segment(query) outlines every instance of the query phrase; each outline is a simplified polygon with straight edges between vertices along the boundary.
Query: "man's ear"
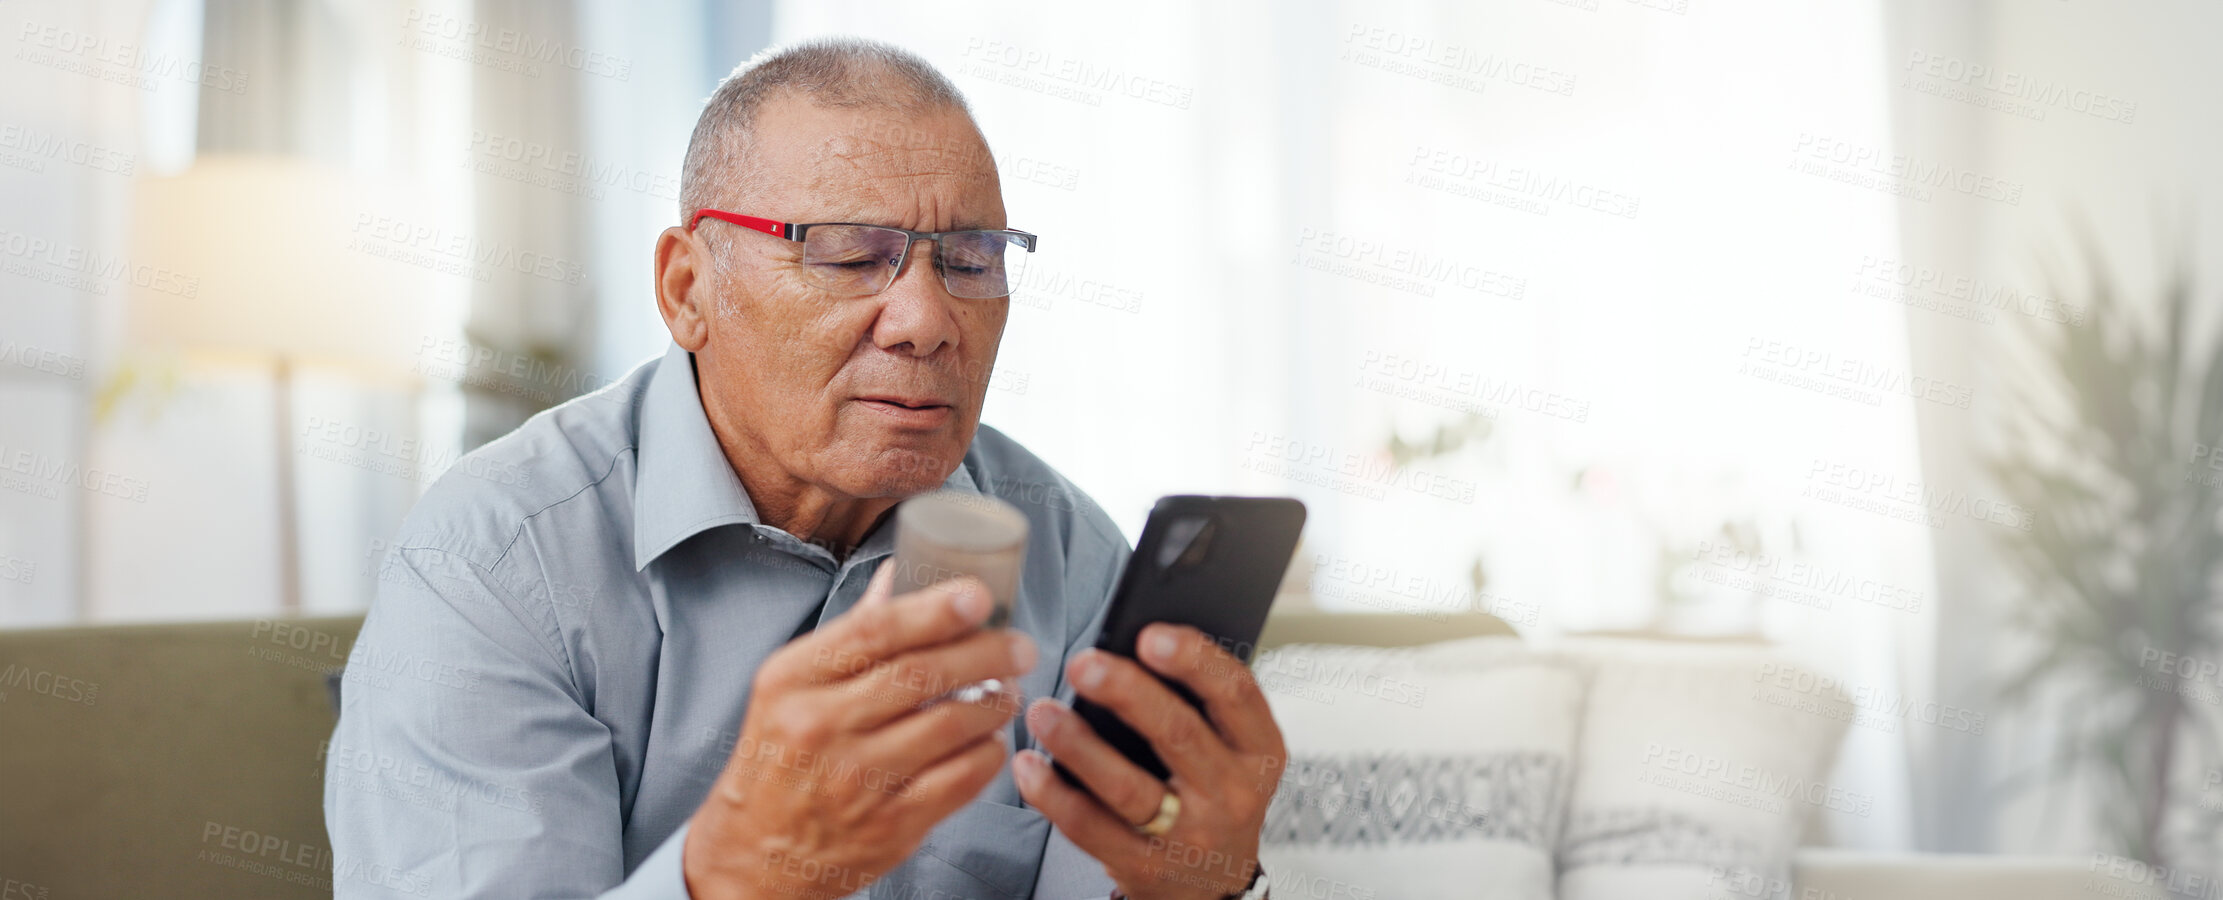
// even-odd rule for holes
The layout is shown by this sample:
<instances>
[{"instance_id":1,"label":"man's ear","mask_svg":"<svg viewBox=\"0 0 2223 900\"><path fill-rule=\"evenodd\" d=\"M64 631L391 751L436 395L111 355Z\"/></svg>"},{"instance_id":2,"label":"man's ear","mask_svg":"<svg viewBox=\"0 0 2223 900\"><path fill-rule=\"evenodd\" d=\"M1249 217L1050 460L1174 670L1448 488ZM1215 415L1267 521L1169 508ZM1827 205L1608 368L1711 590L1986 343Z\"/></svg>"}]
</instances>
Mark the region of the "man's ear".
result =
<instances>
[{"instance_id":1,"label":"man's ear","mask_svg":"<svg viewBox=\"0 0 2223 900\"><path fill-rule=\"evenodd\" d=\"M711 309L705 308L716 301L710 295L708 280L697 277L703 274L702 267L709 265L708 249L688 230L675 226L664 230L657 241L654 264L657 306L675 343L690 352L699 352L707 344Z\"/></svg>"}]
</instances>

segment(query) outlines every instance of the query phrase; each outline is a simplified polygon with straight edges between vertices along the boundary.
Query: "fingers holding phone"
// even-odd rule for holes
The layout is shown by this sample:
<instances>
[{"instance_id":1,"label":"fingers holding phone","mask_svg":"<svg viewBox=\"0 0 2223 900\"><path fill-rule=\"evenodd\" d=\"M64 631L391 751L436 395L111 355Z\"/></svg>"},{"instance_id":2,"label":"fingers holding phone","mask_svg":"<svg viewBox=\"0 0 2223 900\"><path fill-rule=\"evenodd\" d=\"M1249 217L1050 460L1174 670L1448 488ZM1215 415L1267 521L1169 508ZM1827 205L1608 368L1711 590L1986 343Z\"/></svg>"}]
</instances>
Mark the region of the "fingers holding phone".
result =
<instances>
[{"instance_id":1,"label":"fingers holding phone","mask_svg":"<svg viewBox=\"0 0 2223 900\"><path fill-rule=\"evenodd\" d=\"M1284 749L1283 737L1257 679L1245 661L1235 657L1210 636L1190 627L1159 623L1146 627L1139 642L1140 660L1157 674L1182 684L1200 701L1218 736L1232 749L1245 754L1269 753L1278 758Z\"/></svg>"},{"instance_id":2,"label":"fingers holding phone","mask_svg":"<svg viewBox=\"0 0 2223 900\"><path fill-rule=\"evenodd\" d=\"M1289 498L1184 497L1163 498L1151 515L1122 575L1095 649L1076 656L1065 673L1076 694L1072 709L1045 700L1030 707L1028 725L1055 764L1033 749L1013 757L1014 778L1023 796L1084 850L1101 860L1125 894L1134 898L1225 897L1250 885L1263 821L1284 765L1283 737L1247 664L1303 525L1304 507Z\"/></svg>"},{"instance_id":3,"label":"fingers holding phone","mask_svg":"<svg viewBox=\"0 0 2223 900\"><path fill-rule=\"evenodd\" d=\"M1078 845L1104 863L1123 892L1129 897L1222 897L1242 892L1253 874L1262 825L1283 768L1285 749L1264 697L1239 661L1200 632L1180 626L1154 625L1145 631L1141 664L1098 651L1080 656L1068 668L1078 696L1112 712L1147 741L1172 774L1161 781L1100 737L1084 719L1055 701L1038 701L1028 709L1028 726L1079 785L1057 778L1039 753L1025 750L1013 759L1014 776L1024 798L1048 817ZM1201 712L1152 674L1175 678L1207 703Z\"/></svg>"}]
</instances>

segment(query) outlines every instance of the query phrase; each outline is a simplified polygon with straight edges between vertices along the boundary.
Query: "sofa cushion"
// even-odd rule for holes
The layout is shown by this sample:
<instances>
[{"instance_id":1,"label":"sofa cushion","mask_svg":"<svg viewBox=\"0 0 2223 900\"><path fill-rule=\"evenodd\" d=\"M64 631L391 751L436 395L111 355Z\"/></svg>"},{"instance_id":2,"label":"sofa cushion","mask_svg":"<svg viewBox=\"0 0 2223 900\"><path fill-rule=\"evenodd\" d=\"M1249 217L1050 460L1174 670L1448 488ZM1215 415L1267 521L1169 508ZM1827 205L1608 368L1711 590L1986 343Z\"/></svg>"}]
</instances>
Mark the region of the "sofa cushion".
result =
<instances>
[{"instance_id":1,"label":"sofa cushion","mask_svg":"<svg viewBox=\"0 0 2223 900\"><path fill-rule=\"evenodd\" d=\"M1553 849L1567 796L1582 695L1581 673L1571 661L1526 647L1514 637L1482 637L1399 650L1309 644L1284 646L1261 654L1255 667L1285 736L1291 757L1264 829L1262 857L1277 896L1367 898L1426 897L1546 899L1553 896Z\"/></svg>"},{"instance_id":2,"label":"sofa cushion","mask_svg":"<svg viewBox=\"0 0 2223 900\"><path fill-rule=\"evenodd\" d=\"M1816 691L1786 701L1763 689L1800 669L1771 650L1755 646L1682 645L1640 641L1570 641L1560 648L1585 661L1591 671L1567 826L1559 844L1561 898L1787 897L1792 856L1807 822L1825 808L1865 815L1873 799L1828 783L1826 777L1853 709L1840 692ZM1794 683L1829 684L1820 679L1790 678Z\"/></svg>"}]
</instances>

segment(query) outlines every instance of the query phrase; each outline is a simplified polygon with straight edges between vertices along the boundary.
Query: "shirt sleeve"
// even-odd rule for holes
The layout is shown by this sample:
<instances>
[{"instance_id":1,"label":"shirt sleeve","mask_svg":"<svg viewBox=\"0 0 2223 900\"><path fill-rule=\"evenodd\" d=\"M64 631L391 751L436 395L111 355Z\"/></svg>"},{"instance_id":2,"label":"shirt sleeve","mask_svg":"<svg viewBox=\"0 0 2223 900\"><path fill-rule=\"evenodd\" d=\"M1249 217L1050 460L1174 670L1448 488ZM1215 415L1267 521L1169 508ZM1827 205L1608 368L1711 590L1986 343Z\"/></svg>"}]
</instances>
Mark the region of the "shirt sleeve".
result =
<instances>
[{"instance_id":1,"label":"shirt sleeve","mask_svg":"<svg viewBox=\"0 0 2223 900\"><path fill-rule=\"evenodd\" d=\"M587 711L548 612L524 607L485 570L452 553L423 546L395 550L382 568L380 593L343 670L342 712L327 751L324 801L334 863L334 896L341 899L393 896L565 898L688 898L679 859L687 831L679 830L627 877L623 856L621 801L610 731Z\"/></svg>"}]
</instances>

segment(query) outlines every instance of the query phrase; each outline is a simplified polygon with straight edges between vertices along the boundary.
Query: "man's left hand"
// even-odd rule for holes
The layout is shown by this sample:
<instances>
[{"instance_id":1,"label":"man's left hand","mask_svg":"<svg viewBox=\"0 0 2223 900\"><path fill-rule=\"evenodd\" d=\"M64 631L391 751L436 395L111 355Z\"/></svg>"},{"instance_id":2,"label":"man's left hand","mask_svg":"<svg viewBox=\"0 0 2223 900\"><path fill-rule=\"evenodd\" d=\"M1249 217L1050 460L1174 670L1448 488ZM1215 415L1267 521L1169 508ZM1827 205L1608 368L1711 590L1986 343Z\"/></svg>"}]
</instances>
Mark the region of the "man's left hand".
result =
<instances>
[{"instance_id":1,"label":"man's left hand","mask_svg":"<svg viewBox=\"0 0 2223 900\"><path fill-rule=\"evenodd\" d=\"M1122 894L1140 900L1223 897L1242 893L1252 880L1264 818L1285 764L1284 740L1256 679L1244 664L1196 629L1160 623L1145 628L1136 644L1142 664L1093 649L1075 656L1066 671L1078 695L1108 709L1149 741L1172 775L1162 782L1118 753L1072 710L1051 700L1039 700L1028 709L1028 725L1041 744L1089 788L1084 792L1062 781L1041 753L1025 750L1013 757L1014 777L1024 797L1080 848L1102 862ZM1170 830L1156 838L1137 830L1159 814L1162 797L1169 791L1179 800L1179 812ZM1153 675L1153 671L1184 685L1204 702L1203 715Z\"/></svg>"}]
</instances>

